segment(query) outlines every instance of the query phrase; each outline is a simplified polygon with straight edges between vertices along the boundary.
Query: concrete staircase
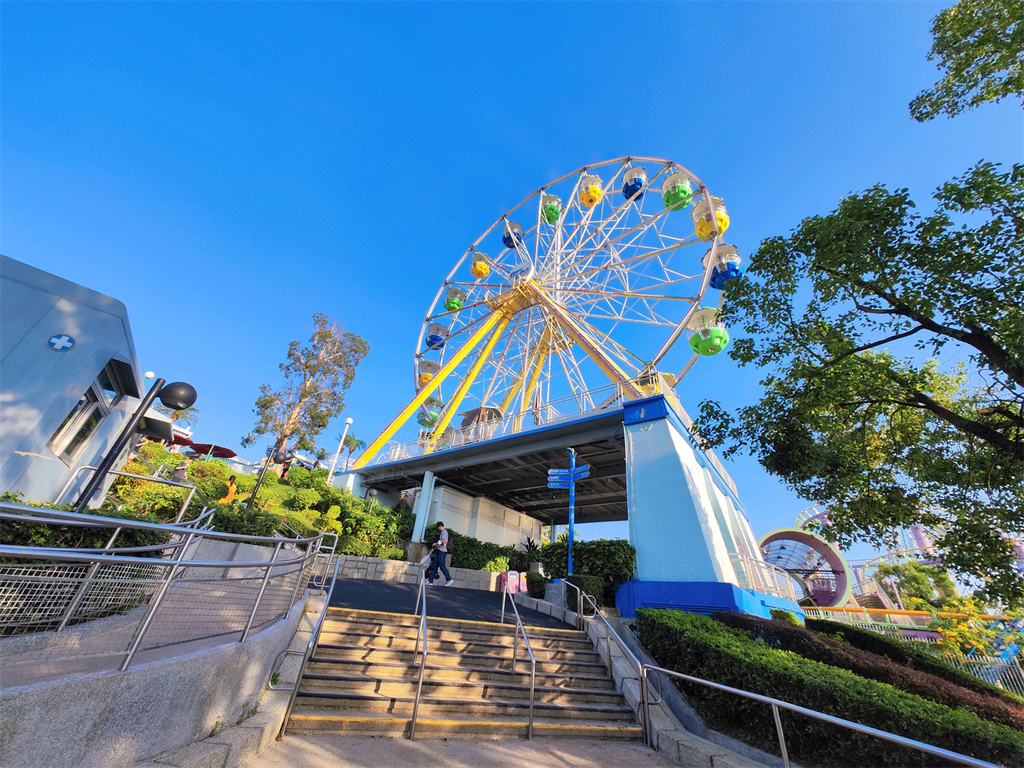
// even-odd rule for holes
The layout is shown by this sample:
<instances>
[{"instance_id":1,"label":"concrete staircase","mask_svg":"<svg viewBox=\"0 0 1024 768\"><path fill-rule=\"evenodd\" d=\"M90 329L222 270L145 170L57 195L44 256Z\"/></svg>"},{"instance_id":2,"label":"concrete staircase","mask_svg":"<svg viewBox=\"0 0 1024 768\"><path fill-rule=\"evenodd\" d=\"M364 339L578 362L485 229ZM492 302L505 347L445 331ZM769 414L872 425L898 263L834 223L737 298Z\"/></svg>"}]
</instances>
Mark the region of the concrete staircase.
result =
<instances>
[{"instance_id":1,"label":"concrete staircase","mask_svg":"<svg viewBox=\"0 0 1024 768\"><path fill-rule=\"evenodd\" d=\"M408 733L419 673L415 644L419 619L409 615L331 608L322 631L318 650L309 663L299 689L288 732L337 732L400 736ZM428 617L428 653L416 730L416 737L481 739L525 736L529 714L530 658L520 637L517 672L512 672L514 625ZM631 710L609 677L608 671L585 632L526 626L537 661L534 736L642 740L642 732Z\"/></svg>"}]
</instances>

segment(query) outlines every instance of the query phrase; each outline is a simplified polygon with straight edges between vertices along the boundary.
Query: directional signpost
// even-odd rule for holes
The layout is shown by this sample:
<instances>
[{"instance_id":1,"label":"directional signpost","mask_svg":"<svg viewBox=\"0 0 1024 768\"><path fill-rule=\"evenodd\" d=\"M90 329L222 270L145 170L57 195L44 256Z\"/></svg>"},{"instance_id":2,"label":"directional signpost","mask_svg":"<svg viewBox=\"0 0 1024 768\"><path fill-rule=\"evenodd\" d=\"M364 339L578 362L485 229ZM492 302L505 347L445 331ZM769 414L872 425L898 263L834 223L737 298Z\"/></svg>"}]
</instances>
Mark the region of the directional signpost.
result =
<instances>
[{"instance_id":1,"label":"directional signpost","mask_svg":"<svg viewBox=\"0 0 1024 768\"><path fill-rule=\"evenodd\" d=\"M567 489L569 493L568 520L568 573L573 574L572 548L574 531L575 493L575 484L577 480L582 480L589 476L589 464L576 466L576 453L573 448L569 448L569 469L549 469L548 474L548 488L555 489Z\"/></svg>"}]
</instances>

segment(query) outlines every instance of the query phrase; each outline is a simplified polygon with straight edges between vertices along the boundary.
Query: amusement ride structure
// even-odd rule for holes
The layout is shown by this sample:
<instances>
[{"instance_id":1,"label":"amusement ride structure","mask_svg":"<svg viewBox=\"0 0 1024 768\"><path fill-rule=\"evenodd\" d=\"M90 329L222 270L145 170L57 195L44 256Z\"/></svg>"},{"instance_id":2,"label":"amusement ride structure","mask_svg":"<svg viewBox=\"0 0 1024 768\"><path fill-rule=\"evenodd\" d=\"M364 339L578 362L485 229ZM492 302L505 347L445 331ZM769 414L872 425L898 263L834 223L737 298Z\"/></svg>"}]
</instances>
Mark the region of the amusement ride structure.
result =
<instances>
[{"instance_id":1,"label":"amusement ride structure","mask_svg":"<svg viewBox=\"0 0 1024 768\"><path fill-rule=\"evenodd\" d=\"M715 355L728 344L728 333L718 321L719 290L741 271L737 250L721 241L731 222L721 198L714 197L695 174L672 161L648 157L625 157L586 166L540 187L486 229L456 263L436 293L421 327L413 360L414 398L355 462L356 470L369 463L413 415L422 428L417 442L403 451L426 452L514 433L564 417L592 411L620 399L637 399L674 387L700 355ZM676 375L659 374L657 367L684 334L689 335L690 359ZM709 288L716 306L701 306Z\"/></svg>"},{"instance_id":2,"label":"amusement ride structure","mask_svg":"<svg viewBox=\"0 0 1024 768\"><path fill-rule=\"evenodd\" d=\"M670 160L651 157L624 157L585 166L540 187L493 223L463 253L440 286L423 320L412 361L414 397L356 461L347 485L397 494L417 484L414 537L421 536L429 521L440 518L474 536L486 529L495 541L513 542L533 525L566 523L566 501L547 487L547 472L572 446L593 469L577 490L577 521L627 520L637 556L635 578L621 588L617 603L627 616L639 605L666 605L701 610L742 610L766 615L770 605L800 611L788 573L764 563L731 479L716 455L699 447L674 389L700 357L721 353L730 337L719 319L722 287L742 272L736 248L722 241L731 221L725 206L692 171ZM415 441L392 442L398 431L415 417L420 429ZM684 337L686 356L668 357Z\"/></svg>"}]
</instances>

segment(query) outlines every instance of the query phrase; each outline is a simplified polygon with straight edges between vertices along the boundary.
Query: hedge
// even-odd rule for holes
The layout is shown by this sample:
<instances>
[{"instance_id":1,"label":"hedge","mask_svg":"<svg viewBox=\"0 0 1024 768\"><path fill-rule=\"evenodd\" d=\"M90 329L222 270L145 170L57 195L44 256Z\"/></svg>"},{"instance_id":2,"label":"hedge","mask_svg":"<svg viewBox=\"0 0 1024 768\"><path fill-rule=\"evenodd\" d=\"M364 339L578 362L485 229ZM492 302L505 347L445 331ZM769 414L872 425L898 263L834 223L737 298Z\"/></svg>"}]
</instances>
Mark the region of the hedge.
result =
<instances>
[{"instance_id":1,"label":"hedge","mask_svg":"<svg viewBox=\"0 0 1024 768\"><path fill-rule=\"evenodd\" d=\"M805 623L806 627L817 632L838 637L856 648L886 657L893 661L936 676L973 691L1019 705L1024 703L1020 698L988 682L948 665L910 641L900 640L863 628L826 620L808 618Z\"/></svg>"},{"instance_id":2,"label":"hedge","mask_svg":"<svg viewBox=\"0 0 1024 768\"><path fill-rule=\"evenodd\" d=\"M597 576L579 574L567 575L564 580L577 586L583 592L591 596L599 607L604 605L603 594L603 580ZM565 592L566 598L566 604L569 610L573 611L577 611L577 595L576 591L570 588L566 588Z\"/></svg>"},{"instance_id":3,"label":"hedge","mask_svg":"<svg viewBox=\"0 0 1024 768\"><path fill-rule=\"evenodd\" d=\"M803 657L848 670L862 677L891 685L898 689L953 708L962 707L989 721L1000 723L1024 732L1024 708L1001 699L973 691L934 675L894 661L886 657L857 648L847 643L783 621L775 620L770 621L753 616L734 613L713 613L713 617L729 626L742 630L765 641L771 647L794 652Z\"/></svg>"},{"instance_id":4,"label":"hedge","mask_svg":"<svg viewBox=\"0 0 1024 768\"><path fill-rule=\"evenodd\" d=\"M114 531L108 526L88 527L17 521L0 521L0 541L10 545L56 548L103 549ZM113 543L115 548L141 547L163 544L169 540L169 535L154 531L124 528ZM152 516L113 509L106 506L97 510L86 510L91 514L132 521L156 523L163 521ZM22 500L19 492L6 492L0 495L0 500L24 504L29 506L71 511L74 505L53 505L48 503ZM153 553L139 553L139 556L160 556L161 552Z\"/></svg>"},{"instance_id":5,"label":"hedge","mask_svg":"<svg viewBox=\"0 0 1024 768\"><path fill-rule=\"evenodd\" d=\"M528 593L530 597L543 599L545 592L547 581L543 575L533 571L527 571L527 578Z\"/></svg>"},{"instance_id":6,"label":"hedge","mask_svg":"<svg viewBox=\"0 0 1024 768\"><path fill-rule=\"evenodd\" d=\"M689 675L771 697L984 760L1015 766L1024 765L1024 735L1006 726L988 722L965 710L951 708L840 669L772 647L740 630L729 627L710 617L667 610L645 608L637 611L640 641L662 666ZM781 710L790 758L803 765L839 768L870 766L929 766L949 764L928 754ZM707 726L726 733L763 750L778 755L778 745L770 706L705 686L676 681Z\"/></svg>"},{"instance_id":7,"label":"hedge","mask_svg":"<svg viewBox=\"0 0 1024 768\"><path fill-rule=\"evenodd\" d=\"M502 546L494 543L481 541L473 537L467 536L448 529L452 553L448 566L493 572L500 572L509 570L528 571L531 554L524 551L520 551L514 546ZM435 526L429 526L424 537L426 544L432 544L438 540L440 534Z\"/></svg>"},{"instance_id":8,"label":"hedge","mask_svg":"<svg viewBox=\"0 0 1024 768\"><path fill-rule=\"evenodd\" d=\"M605 605L614 605L615 593L618 586L632 578L635 560L635 548L625 540L608 540L601 539L590 541L578 541L573 544L574 573L599 577L602 583L601 596ZM542 548L538 554L538 559L542 564L546 575L551 578L563 578L568 575L567 565L568 551L568 542L555 542Z\"/></svg>"}]
</instances>

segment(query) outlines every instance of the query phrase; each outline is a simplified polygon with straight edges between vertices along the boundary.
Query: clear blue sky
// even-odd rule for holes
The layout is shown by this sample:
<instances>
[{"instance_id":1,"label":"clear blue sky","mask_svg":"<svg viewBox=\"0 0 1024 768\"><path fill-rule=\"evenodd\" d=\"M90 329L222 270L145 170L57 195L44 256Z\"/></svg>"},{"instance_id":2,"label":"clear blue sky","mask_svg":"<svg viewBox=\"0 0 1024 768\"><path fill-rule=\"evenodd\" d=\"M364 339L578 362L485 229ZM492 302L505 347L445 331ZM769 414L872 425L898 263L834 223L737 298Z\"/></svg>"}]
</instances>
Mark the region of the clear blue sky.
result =
<instances>
[{"instance_id":1,"label":"clear blue sky","mask_svg":"<svg viewBox=\"0 0 1024 768\"><path fill-rule=\"evenodd\" d=\"M320 440L331 449L345 417L354 417L353 433L369 442L411 396L410 364L420 323L438 286L467 245L505 210L545 182L589 162L629 154L668 157L691 168L725 199L733 219L729 239L747 254L765 237L785 233L807 215L830 211L842 195L880 182L911 189L923 204L934 187L982 158L1010 163L1022 158L1022 110L1011 102L920 126L907 115L908 100L935 81L936 69L927 60L930 20L946 3L688 3L643 4L155 3L4 3L0 14L2 141L0 246L5 254L118 298L127 304L141 364L162 376L192 382L200 392L198 439L236 446L253 424L252 406L261 382L276 383L289 340L307 338L313 312L325 311L368 340L371 350L348 394L346 411ZM730 464L756 534L785 525L806 506L747 458ZM711 394L734 406L756 398L758 375L721 356L702 360L680 389L686 407Z\"/></svg>"}]
</instances>

